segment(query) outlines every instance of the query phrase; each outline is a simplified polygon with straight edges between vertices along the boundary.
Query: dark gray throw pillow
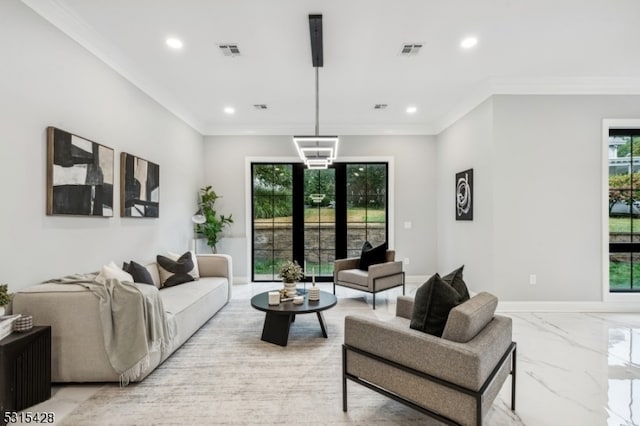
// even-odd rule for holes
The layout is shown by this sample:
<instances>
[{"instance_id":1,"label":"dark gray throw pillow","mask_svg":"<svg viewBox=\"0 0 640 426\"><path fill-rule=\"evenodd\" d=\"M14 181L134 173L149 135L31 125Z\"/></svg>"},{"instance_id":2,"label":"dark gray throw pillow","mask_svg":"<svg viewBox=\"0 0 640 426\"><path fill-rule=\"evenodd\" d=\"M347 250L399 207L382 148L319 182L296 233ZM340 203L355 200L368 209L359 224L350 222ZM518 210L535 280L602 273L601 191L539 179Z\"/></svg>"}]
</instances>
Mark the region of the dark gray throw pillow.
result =
<instances>
[{"instance_id":1,"label":"dark gray throw pillow","mask_svg":"<svg viewBox=\"0 0 640 426\"><path fill-rule=\"evenodd\" d=\"M129 263L124 263L122 269L132 275L134 282L138 283L142 283L146 284L155 285L148 269L144 266L134 261L130 261Z\"/></svg>"},{"instance_id":2,"label":"dark gray throw pillow","mask_svg":"<svg viewBox=\"0 0 640 426\"><path fill-rule=\"evenodd\" d=\"M410 328L421 331L440 337L442 336L450 310L461 303L459 292L441 278L437 273L417 289L414 302L414 306L410 324Z\"/></svg>"},{"instance_id":3,"label":"dark gray throw pillow","mask_svg":"<svg viewBox=\"0 0 640 426\"><path fill-rule=\"evenodd\" d=\"M463 279L463 272L464 265L463 265L442 278L442 279L454 288L460 295L460 301L461 303L470 299L470 295L466 284Z\"/></svg>"},{"instance_id":4,"label":"dark gray throw pillow","mask_svg":"<svg viewBox=\"0 0 640 426\"><path fill-rule=\"evenodd\" d=\"M191 253L187 252L175 261L167 257L160 255L157 256L157 265L158 263L162 287L169 287L188 282L194 281L194 277L188 273L194 268Z\"/></svg>"},{"instance_id":5,"label":"dark gray throw pillow","mask_svg":"<svg viewBox=\"0 0 640 426\"><path fill-rule=\"evenodd\" d=\"M386 261L387 244L384 243L376 247L372 247L372 245L366 240L362 248L361 255L359 263L359 269L367 271L371 265L376 264L387 262Z\"/></svg>"}]
</instances>

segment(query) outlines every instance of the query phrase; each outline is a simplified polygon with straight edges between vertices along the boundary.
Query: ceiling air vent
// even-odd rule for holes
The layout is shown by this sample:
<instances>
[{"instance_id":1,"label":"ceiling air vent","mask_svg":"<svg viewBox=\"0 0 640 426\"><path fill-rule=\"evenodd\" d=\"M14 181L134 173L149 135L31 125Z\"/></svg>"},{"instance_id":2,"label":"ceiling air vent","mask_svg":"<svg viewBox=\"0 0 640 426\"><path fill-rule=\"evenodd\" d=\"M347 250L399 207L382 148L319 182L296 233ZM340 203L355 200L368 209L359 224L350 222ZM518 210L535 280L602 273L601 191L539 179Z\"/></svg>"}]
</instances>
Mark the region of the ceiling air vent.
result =
<instances>
[{"instance_id":1,"label":"ceiling air vent","mask_svg":"<svg viewBox=\"0 0 640 426\"><path fill-rule=\"evenodd\" d=\"M406 43L401 46L403 47L402 48L400 54L402 56L410 56L417 55L422 47L424 43Z\"/></svg>"},{"instance_id":2,"label":"ceiling air vent","mask_svg":"<svg viewBox=\"0 0 640 426\"><path fill-rule=\"evenodd\" d=\"M379 110L386 109L388 106L388 104L375 104L374 107L374 109Z\"/></svg>"},{"instance_id":3,"label":"ceiling air vent","mask_svg":"<svg viewBox=\"0 0 640 426\"><path fill-rule=\"evenodd\" d=\"M232 56L230 57L240 56L240 51L238 45L235 43L225 43L223 44L218 44L218 46L222 53L226 56Z\"/></svg>"},{"instance_id":4,"label":"ceiling air vent","mask_svg":"<svg viewBox=\"0 0 640 426\"><path fill-rule=\"evenodd\" d=\"M254 104L253 107L258 110L266 110L268 108L266 104Z\"/></svg>"}]
</instances>

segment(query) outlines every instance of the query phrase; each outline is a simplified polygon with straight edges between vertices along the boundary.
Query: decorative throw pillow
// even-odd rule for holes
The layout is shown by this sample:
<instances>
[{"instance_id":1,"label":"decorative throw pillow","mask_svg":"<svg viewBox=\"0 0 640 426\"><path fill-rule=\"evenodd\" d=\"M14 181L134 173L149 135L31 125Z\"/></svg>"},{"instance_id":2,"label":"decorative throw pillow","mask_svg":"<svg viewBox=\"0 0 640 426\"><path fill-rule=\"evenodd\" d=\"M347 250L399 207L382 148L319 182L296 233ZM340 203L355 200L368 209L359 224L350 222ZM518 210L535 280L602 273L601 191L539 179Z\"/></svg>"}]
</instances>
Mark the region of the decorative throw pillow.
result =
<instances>
[{"instance_id":1,"label":"decorative throw pillow","mask_svg":"<svg viewBox=\"0 0 640 426\"><path fill-rule=\"evenodd\" d=\"M454 288L460 295L460 301L461 303L470 299L470 295L466 284L463 279L463 272L464 264L462 266L441 278Z\"/></svg>"},{"instance_id":2,"label":"decorative throw pillow","mask_svg":"<svg viewBox=\"0 0 640 426\"><path fill-rule=\"evenodd\" d=\"M154 285L153 279L148 269L144 266L132 260L131 262L123 264L123 270L131 274L135 283L142 283L147 284Z\"/></svg>"},{"instance_id":3,"label":"decorative throw pillow","mask_svg":"<svg viewBox=\"0 0 640 426\"><path fill-rule=\"evenodd\" d=\"M437 273L417 289L414 302L414 306L410 324L410 328L425 332L440 337L444 330L450 310L461 303L459 292L441 278Z\"/></svg>"},{"instance_id":4,"label":"decorative throw pillow","mask_svg":"<svg viewBox=\"0 0 640 426\"><path fill-rule=\"evenodd\" d=\"M196 280L200 278L198 265L196 256L194 251L189 251L194 266L193 267L189 272L190 275ZM173 252L168 252L168 257L176 261L182 256L178 254Z\"/></svg>"},{"instance_id":5,"label":"decorative throw pillow","mask_svg":"<svg viewBox=\"0 0 640 426\"><path fill-rule=\"evenodd\" d=\"M361 254L365 252L366 251L371 250L373 247L371 243L367 240L363 243L363 245L361 249Z\"/></svg>"},{"instance_id":6,"label":"decorative throw pillow","mask_svg":"<svg viewBox=\"0 0 640 426\"><path fill-rule=\"evenodd\" d=\"M387 244L384 243L376 247L372 247L372 245L366 240L362 248L361 255L359 263L359 269L367 271L371 265L376 264L387 262L386 261Z\"/></svg>"},{"instance_id":7,"label":"decorative throw pillow","mask_svg":"<svg viewBox=\"0 0 640 426\"><path fill-rule=\"evenodd\" d=\"M188 273L193 269L193 263L191 255L188 251L176 260L160 255L157 256L157 262L159 270L162 287L168 287L173 286L194 280L192 276Z\"/></svg>"},{"instance_id":8,"label":"decorative throw pillow","mask_svg":"<svg viewBox=\"0 0 640 426\"><path fill-rule=\"evenodd\" d=\"M96 278L96 281L103 283L108 279L116 279L120 281L124 281L133 282L133 277L128 273L119 268L112 260L109 264L105 265L101 268L100 272Z\"/></svg>"}]
</instances>

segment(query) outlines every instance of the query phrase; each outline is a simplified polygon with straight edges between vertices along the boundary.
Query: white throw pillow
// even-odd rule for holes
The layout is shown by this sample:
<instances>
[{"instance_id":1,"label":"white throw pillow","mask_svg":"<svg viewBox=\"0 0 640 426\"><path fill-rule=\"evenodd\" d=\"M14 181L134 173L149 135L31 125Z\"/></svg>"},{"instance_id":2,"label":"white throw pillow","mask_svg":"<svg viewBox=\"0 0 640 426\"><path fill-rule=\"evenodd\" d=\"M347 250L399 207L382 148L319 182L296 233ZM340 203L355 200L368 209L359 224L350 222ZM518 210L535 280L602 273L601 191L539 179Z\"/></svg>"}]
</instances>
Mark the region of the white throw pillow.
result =
<instances>
[{"instance_id":1,"label":"white throw pillow","mask_svg":"<svg viewBox=\"0 0 640 426\"><path fill-rule=\"evenodd\" d=\"M108 279L116 279L120 281L134 282L132 275L126 272L116 265L112 260L109 264L103 266L100 272L96 278L97 281L104 283Z\"/></svg>"},{"instance_id":2,"label":"white throw pillow","mask_svg":"<svg viewBox=\"0 0 640 426\"><path fill-rule=\"evenodd\" d=\"M200 278L200 277L196 254L195 253L194 251L189 251L194 267L191 271L187 272L196 280ZM176 261L183 255L169 251L168 253L168 257L173 260Z\"/></svg>"}]
</instances>

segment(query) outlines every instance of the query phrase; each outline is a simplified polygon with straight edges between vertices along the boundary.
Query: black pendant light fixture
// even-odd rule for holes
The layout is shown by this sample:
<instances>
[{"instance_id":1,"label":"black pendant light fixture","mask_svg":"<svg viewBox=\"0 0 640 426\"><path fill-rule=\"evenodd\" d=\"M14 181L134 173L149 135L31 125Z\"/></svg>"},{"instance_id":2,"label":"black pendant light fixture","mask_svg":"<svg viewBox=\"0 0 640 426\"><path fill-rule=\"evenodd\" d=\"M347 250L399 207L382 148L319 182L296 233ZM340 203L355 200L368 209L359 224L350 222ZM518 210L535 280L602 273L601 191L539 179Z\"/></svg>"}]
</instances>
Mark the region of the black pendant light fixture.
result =
<instances>
[{"instance_id":1,"label":"black pendant light fixture","mask_svg":"<svg viewBox=\"0 0 640 426\"><path fill-rule=\"evenodd\" d=\"M315 70L315 136L294 136L293 140L300 157L309 169L325 169L337 158L337 154L339 138L336 136L321 136L319 133L319 68L323 66L322 15L312 14L309 18L310 37L311 43L312 63Z\"/></svg>"}]
</instances>

